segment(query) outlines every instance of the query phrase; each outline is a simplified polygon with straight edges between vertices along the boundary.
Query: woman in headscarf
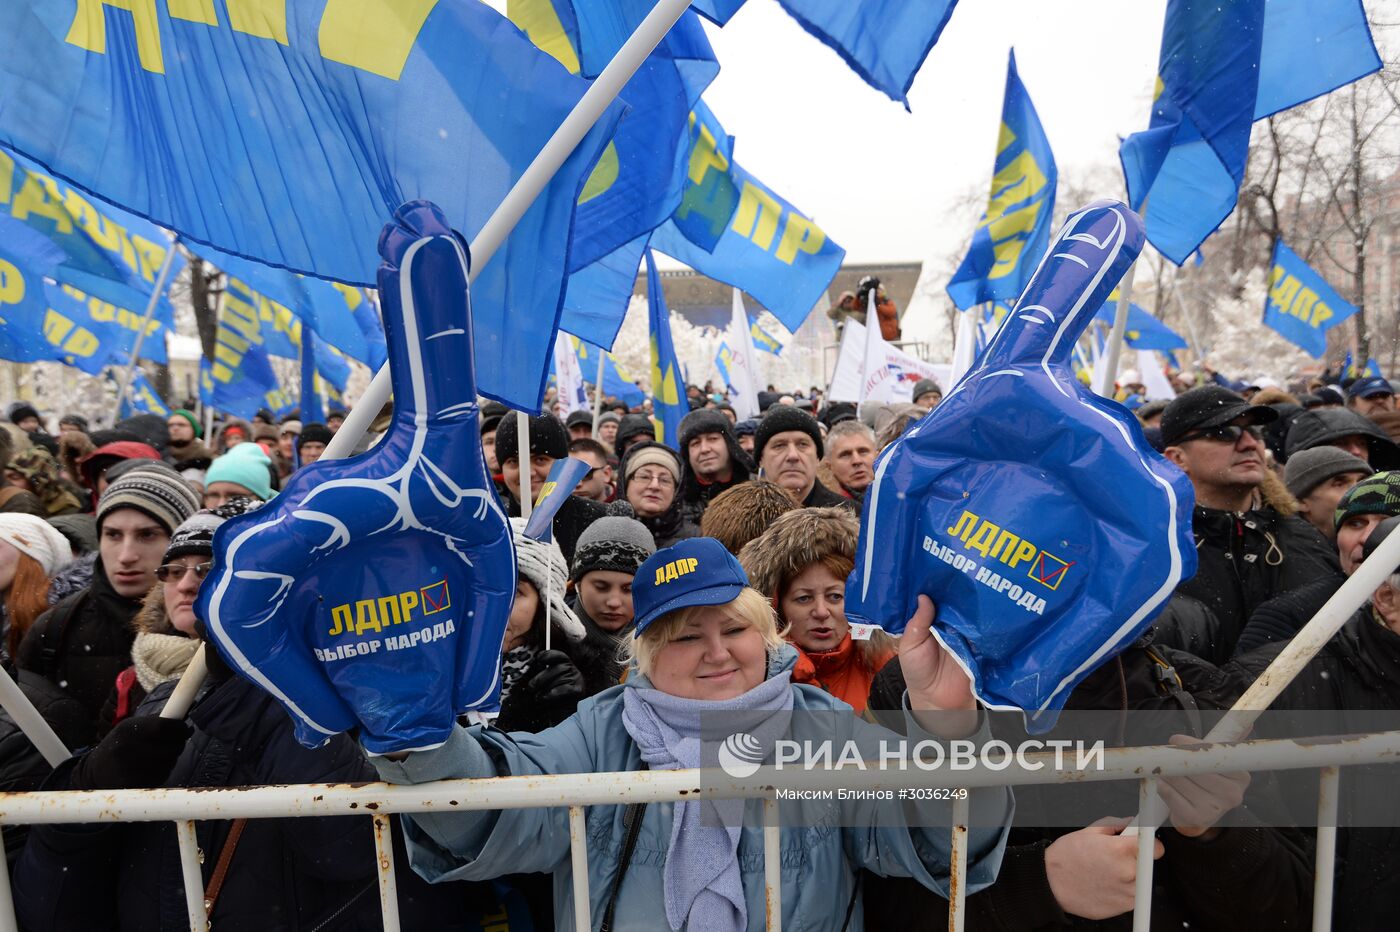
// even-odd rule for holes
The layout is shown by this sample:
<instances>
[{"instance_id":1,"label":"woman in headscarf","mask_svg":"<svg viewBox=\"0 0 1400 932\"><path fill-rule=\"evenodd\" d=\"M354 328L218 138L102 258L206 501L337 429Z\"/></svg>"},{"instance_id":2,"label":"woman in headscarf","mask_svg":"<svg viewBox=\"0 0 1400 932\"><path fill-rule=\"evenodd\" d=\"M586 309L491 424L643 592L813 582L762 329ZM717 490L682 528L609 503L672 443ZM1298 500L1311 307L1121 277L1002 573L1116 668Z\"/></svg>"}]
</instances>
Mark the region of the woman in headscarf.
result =
<instances>
[{"instance_id":1,"label":"woman in headscarf","mask_svg":"<svg viewBox=\"0 0 1400 932\"><path fill-rule=\"evenodd\" d=\"M620 466L621 480L617 495L630 504L637 518L652 534L657 547L667 547L681 540L699 536L698 527L686 516L679 490L682 470L679 455L669 447L655 441L646 441L632 445L624 456Z\"/></svg>"},{"instance_id":2,"label":"woman in headscarf","mask_svg":"<svg viewBox=\"0 0 1400 932\"><path fill-rule=\"evenodd\" d=\"M781 641L768 599L750 587L737 560L712 538L696 538L658 551L640 567L635 580L634 672L625 684L600 693L557 727L533 736L458 727L440 747L373 758L382 778L401 785L450 778L695 768L716 746L699 728L702 716L743 732L743 748L755 760L771 760L778 738L831 742L873 760L893 734L848 714L807 715L848 708L820 690L790 682L794 652ZM765 912L764 853L761 801L691 799L669 803L591 806L583 836L587 846L592 927L733 932L761 926ZM950 803L932 800L874 810L871 803L834 799L787 801L779 841L782 921L784 928L833 930L861 928L858 869L909 877L946 894L950 847ZM564 808L416 814L406 819L415 870L429 879L487 879L514 872L553 872L555 916L573 916L569 819ZM908 725L923 742L986 736L967 676L930 634L934 605L923 597L900 642L908 687ZM994 879L1011 813L1010 791L1000 787L972 791L967 884L974 891Z\"/></svg>"}]
</instances>

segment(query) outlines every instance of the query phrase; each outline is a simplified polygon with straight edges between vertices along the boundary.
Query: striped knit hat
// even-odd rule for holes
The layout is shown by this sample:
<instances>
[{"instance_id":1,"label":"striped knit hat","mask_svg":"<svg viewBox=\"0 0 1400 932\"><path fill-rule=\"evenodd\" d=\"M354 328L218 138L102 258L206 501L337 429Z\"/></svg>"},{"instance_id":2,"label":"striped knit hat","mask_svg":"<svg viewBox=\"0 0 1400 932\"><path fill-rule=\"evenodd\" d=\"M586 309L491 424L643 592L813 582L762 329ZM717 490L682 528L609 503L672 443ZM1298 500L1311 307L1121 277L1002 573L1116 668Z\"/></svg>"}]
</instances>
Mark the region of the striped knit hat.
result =
<instances>
[{"instance_id":1,"label":"striped knit hat","mask_svg":"<svg viewBox=\"0 0 1400 932\"><path fill-rule=\"evenodd\" d=\"M162 525L169 534L199 509L201 503L196 493L172 468L166 466L162 468L153 464L144 464L142 469L129 472L110 485L99 500L96 516L99 533L106 516L119 509L130 508L140 511Z\"/></svg>"},{"instance_id":2,"label":"striped knit hat","mask_svg":"<svg viewBox=\"0 0 1400 932\"><path fill-rule=\"evenodd\" d=\"M1334 516L1334 526L1340 528L1344 521L1355 515L1374 514L1389 516L1400 516L1400 469L1376 473L1359 482L1345 493L1340 500Z\"/></svg>"},{"instance_id":3,"label":"striped knit hat","mask_svg":"<svg viewBox=\"0 0 1400 932\"><path fill-rule=\"evenodd\" d=\"M255 498L244 496L236 496L217 508L210 510L200 510L180 524L173 532L163 561L168 563L185 555L213 556L213 537L218 528L229 518L244 514L264 504Z\"/></svg>"}]
</instances>

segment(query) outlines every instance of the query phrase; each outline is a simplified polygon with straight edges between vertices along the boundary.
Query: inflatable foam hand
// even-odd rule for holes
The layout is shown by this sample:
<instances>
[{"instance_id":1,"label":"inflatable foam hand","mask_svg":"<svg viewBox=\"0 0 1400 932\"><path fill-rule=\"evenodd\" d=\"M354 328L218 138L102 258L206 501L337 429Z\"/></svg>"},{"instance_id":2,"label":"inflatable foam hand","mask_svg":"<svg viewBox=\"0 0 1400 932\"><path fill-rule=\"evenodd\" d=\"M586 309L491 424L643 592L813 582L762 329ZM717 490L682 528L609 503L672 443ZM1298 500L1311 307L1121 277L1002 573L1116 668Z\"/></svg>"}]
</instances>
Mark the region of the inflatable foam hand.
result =
<instances>
[{"instance_id":1,"label":"inflatable foam hand","mask_svg":"<svg viewBox=\"0 0 1400 932\"><path fill-rule=\"evenodd\" d=\"M381 236L379 282L395 400L394 417L387 436L369 452L351 459L319 462L297 472L269 505L224 523L215 535L215 569L201 588L197 609L212 640L235 670L264 687L291 711L300 742L313 747L354 726L371 752L426 748L446 741L458 713L496 704L500 649L513 598L516 570L510 528L494 494L480 444L465 247L435 206L416 201L402 207Z\"/></svg>"},{"instance_id":2,"label":"inflatable foam hand","mask_svg":"<svg viewBox=\"0 0 1400 932\"><path fill-rule=\"evenodd\" d=\"M933 411L882 453L865 503L857 561L846 591L848 617L898 633L915 610L918 593L928 594L939 608L934 631L971 674L978 697L990 707L1026 710L1028 728L1040 732L1050 728L1074 684L1141 634L1181 580L1194 573L1196 560L1191 535L1192 489L1186 476L1150 449L1135 418L1119 405L1095 395L1076 381L1070 361L1075 342L1143 246L1142 221L1122 204L1102 200L1069 217L1016 306L978 362Z\"/></svg>"}]
</instances>

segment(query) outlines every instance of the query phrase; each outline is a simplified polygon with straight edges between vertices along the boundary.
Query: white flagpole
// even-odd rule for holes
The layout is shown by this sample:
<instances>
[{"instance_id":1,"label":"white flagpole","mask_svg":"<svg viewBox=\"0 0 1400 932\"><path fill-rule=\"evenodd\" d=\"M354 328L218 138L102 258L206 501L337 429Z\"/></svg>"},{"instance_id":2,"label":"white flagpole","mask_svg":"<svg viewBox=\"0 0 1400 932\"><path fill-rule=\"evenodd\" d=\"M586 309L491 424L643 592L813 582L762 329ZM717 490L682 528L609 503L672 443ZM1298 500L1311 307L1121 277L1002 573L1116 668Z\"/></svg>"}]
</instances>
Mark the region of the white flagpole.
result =
<instances>
[{"instance_id":1,"label":"white flagpole","mask_svg":"<svg viewBox=\"0 0 1400 932\"><path fill-rule=\"evenodd\" d=\"M597 434L603 400L603 381L605 376L606 350L598 346L599 360L595 385L591 435L596 438Z\"/></svg>"},{"instance_id":2,"label":"white flagpole","mask_svg":"<svg viewBox=\"0 0 1400 932\"><path fill-rule=\"evenodd\" d=\"M688 7L690 0L658 0L657 4L591 85L575 107L513 187L470 245L472 264L470 279L474 280L568 157ZM377 373L321 456L322 460L342 458L351 453L392 393L387 363Z\"/></svg>"},{"instance_id":3,"label":"white flagpole","mask_svg":"<svg viewBox=\"0 0 1400 932\"><path fill-rule=\"evenodd\" d=\"M1097 373L1095 391L1105 398L1112 398L1114 386L1119 365L1126 326L1136 266L1136 260L1128 269L1119 285L1119 297L1112 329L1109 335L1102 367Z\"/></svg>"},{"instance_id":4,"label":"white flagpole","mask_svg":"<svg viewBox=\"0 0 1400 932\"><path fill-rule=\"evenodd\" d=\"M119 384L116 409L113 414L112 423L114 424L121 419L121 406L128 402L128 394L133 380L139 354L149 325L160 299L163 295L176 257L179 241L177 236L168 247L166 256L154 282L151 294L134 341L129 360Z\"/></svg>"},{"instance_id":5,"label":"white flagpole","mask_svg":"<svg viewBox=\"0 0 1400 932\"><path fill-rule=\"evenodd\" d=\"M516 412L518 431L518 440L517 449L518 453L521 517L528 521L532 513L533 503L531 484L530 462L529 415L522 411Z\"/></svg>"}]
</instances>

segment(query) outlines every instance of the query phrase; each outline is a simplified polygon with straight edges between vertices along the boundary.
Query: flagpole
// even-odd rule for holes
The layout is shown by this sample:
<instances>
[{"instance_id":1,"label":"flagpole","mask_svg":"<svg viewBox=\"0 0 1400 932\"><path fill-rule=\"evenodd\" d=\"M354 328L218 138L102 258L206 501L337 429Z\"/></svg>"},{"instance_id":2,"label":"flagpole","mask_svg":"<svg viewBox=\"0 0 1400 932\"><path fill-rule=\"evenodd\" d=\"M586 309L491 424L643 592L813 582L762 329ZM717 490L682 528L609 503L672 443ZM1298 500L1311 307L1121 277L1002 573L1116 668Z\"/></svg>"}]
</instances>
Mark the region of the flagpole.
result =
<instances>
[{"instance_id":1,"label":"flagpole","mask_svg":"<svg viewBox=\"0 0 1400 932\"><path fill-rule=\"evenodd\" d=\"M593 437L597 437L599 423L603 398L603 382L605 375L606 350L598 346L599 356L597 379L595 385L591 433Z\"/></svg>"},{"instance_id":2,"label":"flagpole","mask_svg":"<svg viewBox=\"0 0 1400 932\"><path fill-rule=\"evenodd\" d=\"M533 508L530 467L529 415L522 411L517 411L518 440L517 449L521 513L521 517L529 521Z\"/></svg>"},{"instance_id":3,"label":"flagpole","mask_svg":"<svg viewBox=\"0 0 1400 932\"><path fill-rule=\"evenodd\" d=\"M1112 398L1125 333L1136 266L1138 262L1134 261L1125 274L1119 286L1119 298L1112 327L1105 350L1101 370L1096 372L1097 380L1095 391L1103 397Z\"/></svg>"},{"instance_id":4,"label":"flagpole","mask_svg":"<svg viewBox=\"0 0 1400 932\"><path fill-rule=\"evenodd\" d=\"M133 380L139 354L148 327L160 299L164 292L174 261L179 243L179 238L175 237L172 241L157 276L134 342L129 361L119 385L117 404L112 421L113 425L121 419L121 407L128 402L128 393Z\"/></svg>"},{"instance_id":5,"label":"flagpole","mask_svg":"<svg viewBox=\"0 0 1400 932\"><path fill-rule=\"evenodd\" d=\"M470 245L471 264L470 279L474 280L569 156L688 7L690 0L658 0L657 4L591 85L574 108L512 188ZM392 392L387 364L379 370L322 455L322 459L342 458L350 454Z\"/></svg>"}]
</instances>

